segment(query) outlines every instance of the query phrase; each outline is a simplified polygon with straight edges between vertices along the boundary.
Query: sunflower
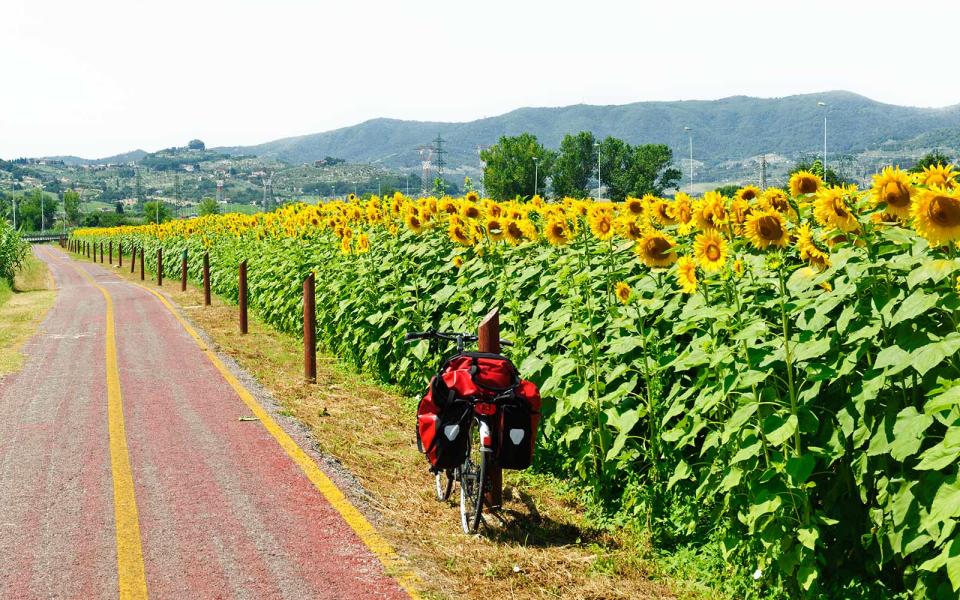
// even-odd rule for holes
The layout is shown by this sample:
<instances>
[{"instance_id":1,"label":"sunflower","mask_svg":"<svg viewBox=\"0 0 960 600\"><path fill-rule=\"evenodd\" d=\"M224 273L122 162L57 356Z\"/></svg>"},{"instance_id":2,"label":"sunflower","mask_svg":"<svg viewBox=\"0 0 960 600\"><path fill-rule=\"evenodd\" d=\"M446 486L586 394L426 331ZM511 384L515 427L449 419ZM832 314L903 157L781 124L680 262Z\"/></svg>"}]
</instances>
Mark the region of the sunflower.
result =
<instances>
[{"instance_id":1,"label":"sunflower","mask_svg":"<svg viewBox=\"0 0 960 600\"><path fill-rule=\"evenodd\" d=\"M809 171L801 170L795 173L790 177L789 184L791 194L795 197L807 194L812 194L818 192L823 185L822 179L817 175Z\"/></svg>"},{"instance_id":2,"label":"sunflower","mask_svg":"<svg viewBox=\"0 0 960 600\"><path fill-rule=\"evenodd\" d=\"M475 203L479 201L479 195L474 191L469 191L465 196L466 201L471 203Z\"/></svg>"},{"instance_id":3,"label":"sunflower","mask_svg":"<svg viewBox=\"0 0 960 600\"><path fill-rule=\"evenodd\" d=\"M783 215L772 209L764 211L756 211L749 216L745 224L745 230L746 236L757 249L764 250L772 246L783 247L787 245L790 236Z\"/></svg>"},{"instance_id":4,"label":"sunflower","mask_svg":"<svg viewBox=\"0 0 960 600\"><path fill-rule=\"evenodd\" d=\"M688 294L696 293L698 282L696 271L697 266L695 261L689 257L685 256L678 259L676 276L678 283L684 292Z\"/></svg>"},{"instance_id":5,"label":"sunflower","mask_svg":"<svg viewBox=\"0 0 960 600\"><path fill-rule=\"evenodd\" d=\"M818 223L825 227L833 227L845 232L859 231L859 224L852 210L847 201L847 197L851 192L855 193L856 189L840 186L821 189L817 194L814 203L814 216Z\"/></svg>"},{"instance_id":6,"label":"sunflower","mask_svg":"<svg viewBox=\"0 0 960 600\"><path fill-rule=\"evenodd\" d=\"M633 197L628 196L623 204L623 213L628 213L635 216L638 216L644 212L644 204L643 200Z\"/></svg>"},{"instance_id":7,"label":"sunflower","mask_svg":"<svg viewBox=\"0 0 960 600\"><path fill-rule=\"evenodd\" d=\"M419 216L416 212L411 211L405 215L405 223L410 230L418 234L422 232L424 228L424 224Z\"/></svg>"},{"instance_id":8,"label":"sunflower","mask_svg":"<svg viewBox=\"0 0 960 600\"><path fill-rule=\"evenodd\" d=\"M917 174L917 178L920 183L929 187L940 186L938 187L953 188L956 184L956 178L959 173L953 170L953 165L946 165L939 164L928 167L925 167L921 173Z\"/></svg>"},{"instance_id":9,"label":"sunflower","mask_svg":"<svg viewBox=\"0 0 960 600\"><path fill-rule=\"evenodd\" d=\"M751 207L749 202L742 198L735 198L730 205L730 213L734 224L743 225L746 221L751 211Z\"/></svg>"},{"instance_id":10,"label":"sunflower","mask_svg":"<svg viewBox=\"0 0 960 600\"><path fill-rule=\"evenodd\" d=\"M460 256L455 256L452 261L452 263L455 267L459 269L463 267L464 261L462 257Z\"/></svg>"},{"instance_id":11,"label":"sunflower","mask_svg":"<svg viewBox=\"0 0 960 600\"><path fill-rule=\"evenodd\" d=\"M448 236L450 240L461 245L467 246L471 246L475 243L475 239L471 234L469 228L461 222L451 222L448 228Z\"/></svg>"},{"instance_id":12,"label":"sunflower","mask_svg":"<svg viewBox=\"0 0 960 600\"><path fill-rule=\"evenodd\" d=\"M690 222L693 216L692 205L691 199L686 193L678 192L675 196L673 201L674 215L677 222L681 224L686 224Z\"/></svg>"},{"instance_id":13,"label":"sunflower","mask_svg":"<svg viewBox=\"0 0 960 600\"><path fill-rule=\"evenodd\" d=\"M886 204L886 213L905 220L909 217L912 191L909 175L898 168L892 167L885 167L881 173L873 176L872 196L874 205L882 203Z\"/></svg>"},{"instance_id":14,"label":"sunflower","mask_svg":"<svg viewBox=\"0 0 960 600\"><path fill-rule=\"evenodd\" d=\"M617 232L623 237L635 241L642 237L644 230L643 228L637 220L629 215L624 215L615 220L614 225Z\"/></svg>"},{"instance_id":15,"label":"sunflower","mask_svg":"<svg viewBox=\"0 0 960 600\"><path fill-rule=\"evenodd\" d=\"M713 230L726 223L728 218L725 198L720 194L716 192L707 192L702 199L694 204L693 214L697 227L705 231Z\"/></svg>"},{"instance_id":16,"label":"sunflower","mask_svg":"<svg viewBox=\"0 0 960 600\"><path fill-rule=\"evenodd\" d=\"M521 243L525 240L536 241L538 236L536 228L531 221L524 219L508 219L505 223L504 234L507 241L512 245L517 245Z\"/></svg>"},{"instance_id":17,"label":"sunflower","mask_svg":"<svg viewBox=\"0 0 960 600\"><path fill-rule=\"evenodd\" d=\"M652 204L653 209L652 211L655 218L664 226L676 225L677 221L676 213L674 203L665 199L658 199Z\"/></svg>"},{"instance_id":18,"label":"sunflower","mask_svg":"<svg viewBox=\"0 0 960 600\"><path fill-rule=\"evenodd\" d=\"M471 219L477 219L481 216L481 212L479 207L474 204L470 203L464 203L461 208L461 214L464 218Z\"/></svg>"},{"instance_id":19,"label":"sunflower","mask_svg":"<svg viewBox=\"0 0 960 600\"><path fill-rule=\"evenodd\" d=\"M624 305L628 304L630 300L632 295L632 291L629 285L622 281L618 281L615 286L615 293L619 301Z\"/></svg>"},{"instance_id":20,"label":"sunflower","mask_svg":"<svg viewBox=\"0 0 960 600\"><path fill-rule=\"evenodd\" d=\"M960 187L949 189L941 187L919 190L911 208L911 213L916 231L929 242L931 246L939 246L960 239Z\"/></svg>"},{"instance_id":21,"label":"sunflower","mask_svg":"<svg viewBox=\"0 0 960 600\"><path fill-rule=\"evenodd\" d=\"M667 267L674 263L677 259L674 240L661 232L654 230L650 230L640 238L634 248L642 263L651 268L662 267Z\"/></svg>"},{"instance_id":22,"label":"sunflower","mask_svg":"<svg viewBox=\"0 0 960 600\"><path fill-rule=\"evenodd\" d=\"M749 203L760 196L762 192L757 186L747 185L737 190L734 196L734 200L742 200Z\"/></svg>"},{"instance_id":23,"label":"sunflower","mask_svg":"<svg viewBox=\"0 0 960 600\"><path fill-rule=\"evenodd\" d=\"M340 246L342 254L350 254L351 250L351 237L342 237Z\"/></svg>"},{"instance_id":24,"label":"sunflower","mask_svg":"<svg viewBox=\"0 0 960 600\"><path fill-rule=\"evenodd\" d=\"M796 219L798 215L794 210L785 191L779 188L768 188L764 192L756 204L761 210L772 209L790 218Z\"/></svg>"},{"instance_id":25,"label":"sunflower","mask_svg":"<svg viewBox=\"0 0 960 600\"><path fill-rule=\"evenodd\" d=\"M830 266L829 254L827 250L822 249L815 243L812 231L809 224L805 223L797 229L796 246L800 258L821 270Z\"/></svg>"},{"instance_id":26,"label":"sunflower","mask_svg":"<svg viewBox=\"0 0 960 600\"><path fill-rule=\"evenodd\" d=\"M611 238L613 234L613 224L611 216L607 210L592 210L588 220L591 230L595 237L601 240L607 240Z\"/></svg>"},{"instance_id":27,"label":"sunflower","mask_svg":"<svg viewBox=\"0 0 960 600\"><path fill-rule=\"evenodd\" d=\"M486 223L485 230L487 234L492 241L498 241L503 239L504 235L504 226L500 219L496 218L489 218Z\"/></svg>"},{"instance_id":28,"label":"sunflower","mask_svg":"<svg viewBox=\"0 0 960 600\"><path fill-rule=\"evenodd\" d=\"M370 248L370 244L368 236L365 234L361 234L357 237L356 246L356 253L364 253L369 252Z\"/></svg>"},{"instance_id":29,"label":"sunflower","mask_svg":"<svg viewBox=\"0 0 960 600\"><path fill-rule=\"evenodd\" d=\"M727 253L727 246L726 242L716 230L711 230L704 233L697 235L694 242L694 253L700 265L705 271L710 272L720 270L725 264Z\"/></svg>"},{"instance_id":30,"label":"sunflower","mask_svg":"<svg viewBox=\"0 0 960 600\"><path fill-rule=\"evenodd\" d=\"M556 246L562 246L570 241L570 230L566 221L564 220L553 220L547 223L545 230L545 234L549 242Z\"/></svg>"}]
</instances>

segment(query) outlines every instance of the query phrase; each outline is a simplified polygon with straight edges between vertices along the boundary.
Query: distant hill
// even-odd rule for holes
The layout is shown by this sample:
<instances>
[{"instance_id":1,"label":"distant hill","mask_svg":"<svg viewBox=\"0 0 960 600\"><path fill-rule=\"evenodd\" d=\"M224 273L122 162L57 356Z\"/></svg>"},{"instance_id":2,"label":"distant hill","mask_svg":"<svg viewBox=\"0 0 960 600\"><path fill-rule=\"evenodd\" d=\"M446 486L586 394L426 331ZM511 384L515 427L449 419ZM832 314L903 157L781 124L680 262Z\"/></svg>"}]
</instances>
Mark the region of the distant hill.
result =
<instances>
[{"instance_id":1,"label":"distant hill","mask_svg":"<svg viewBox=\"0 0 960 600\"><path fill-rule=\"evenodd\" d=\"M138 161L145 157L149 153L138 148L137 150L98 159L86 159L74 156L55 156L43 157L42 160L53 161L61 161L68 166L78 166L98 164L123 164Z\"/></svg>"},{"instance_id":2,"label":"distant hill","mask_svg":"<svg viewBox=\"0 0 960 600\"><path fill-rule=\"evenodd\" d=\"M461 165L478 166L476 146L494 144L499 136L531 132L549 147L557 147L564 134L589 130L602 137L612 135L633 143L667 143L679 158L687 156L686 126L692 128L695 158L711 164L769 153L787 156L816 152L822 145L824 114L827 118L829 152L859 153L871 148L910 149L934 145L960 147L960 104L945 108L917 108L884 104L850 92L837 91L768 99L739 96L712 101L643 102L613 106L578 105L556 108L521 108L499 116L461 123L421 122L378 118L332 131L277 140L253 146L216 148L217 151L257 155L300 164L332 155L353 162L379 163L386 167L414 168L419 165L418 147L429 144L439 133L446 140L447 158L452 169Z\"/></svg>"}]
</instances>

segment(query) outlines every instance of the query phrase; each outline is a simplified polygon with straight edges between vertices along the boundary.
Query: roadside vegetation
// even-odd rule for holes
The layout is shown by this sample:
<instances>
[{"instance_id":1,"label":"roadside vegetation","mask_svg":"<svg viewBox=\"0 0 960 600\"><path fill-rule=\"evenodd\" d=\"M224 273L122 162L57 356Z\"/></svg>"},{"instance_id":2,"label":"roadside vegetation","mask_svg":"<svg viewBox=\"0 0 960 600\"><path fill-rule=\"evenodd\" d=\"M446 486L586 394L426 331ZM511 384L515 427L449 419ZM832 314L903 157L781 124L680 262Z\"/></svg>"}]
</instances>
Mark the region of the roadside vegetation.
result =
<instances>
[{"instance_id":1,"label":"roadside vegetation","mask_svg":"<svg viewBox=\"0 0 960 600\"><path fill-rule=\"evenodd\" d=\"M19 349L34 333L41 320L53 303L55 296L49 273L45 263L29 252L29 247L21 242L16 234L5 223L0 222L0 262L0 272L7 273L0 277L0 378L19 369L24 359Z\"/></svg>"}]
</instances>

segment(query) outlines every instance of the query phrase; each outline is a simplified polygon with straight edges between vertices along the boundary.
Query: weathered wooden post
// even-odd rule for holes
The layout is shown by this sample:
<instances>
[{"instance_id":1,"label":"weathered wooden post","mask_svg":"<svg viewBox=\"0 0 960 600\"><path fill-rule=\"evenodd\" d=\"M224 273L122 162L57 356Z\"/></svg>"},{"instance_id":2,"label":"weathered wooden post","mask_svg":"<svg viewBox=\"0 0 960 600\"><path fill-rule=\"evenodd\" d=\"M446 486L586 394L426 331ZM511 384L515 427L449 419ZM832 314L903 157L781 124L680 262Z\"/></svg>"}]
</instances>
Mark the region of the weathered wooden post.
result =
<instances>
[{"instance_id":1,"label":"weathered wooden post","mask_svg":"<svg viewBox=\"0 0 960 600\"><path fill-rule=\"evenodd\" d=\"M123 266L123 250L122 241L118 243L118 266L121 267Z\"/></svg>"},{"instance_id":2,"label":"weathered wooden post","mask_svg":"<svg viewBox=\"0 0 960 600\"><path fill-rule=\"evenodd\" d=\"M482 320L478 329L478 348L479 352L500 353L499 314L498 309L494 308ZM490 507L498 507L502 505L502 471L499 466L493 464L489 478L489 489L486 493L486 501Z\"/></svg>"},{"instance_id":3,"label":"weathered wooden post","mask_svg":"<svg viewBox=\"0 0 960 600\"><path fill-rule=\"evenodd\" d=\"M143 281L145 280L145 248L141 245L140 252L140 280Z\"/></svg>"},{"instance_id":4,"label":"weathered wooden post","mask_svg":"<svg viewBox=\"0 0 960 600\"><path fill-rule=\"evenodd\" d=\"M239 283L238 287L239 297L239 326L241 334L246 334L248 331L247 308L247 261L245 260L239 264Z\"/></svg>"},{"instance_id":5,"label":"weathered wooden post","mask_svg":"<svg viewBox=\"0 0 960 600\"><path fill-rule=\"evenodd\" d=\"M157 285L162 287L163 275L163 268L162 247L158 247L157 254Z\"/></svg>"},{"instance_id":6,"label":"weathered wooden post","mask_svg":"<svg viewBox=\"0 0 960 600\"><path fill-rule=\"evenodd\" d=\"M112 265L113 263L113 242L112 239L109 243L109 251L108 249L109 255L109 264Z\"/></svg>"},{"instance_id":7,"label":"weathered wooden post","mask_svg":"<svg viewBox=\"0 0 960 600\"><path fill-rule=\"evenodd\" d=\"M137 249L135 245L132 248L132 253L130 267L130 274L134 273L134 271L137 260L136 261L137 255Z\"/></svg>"},{"instance_id":8,"label":"weathered wooden post","mask_svg":"<svg viewBox=\"0 0 960 600\"><path fill-rule=\"evenodd\" d=\"M210 273L209 270L209 253L205 251L203 258L203 277L204 299L204 305L207 306L211 305Z\"/></svg>"},{"instance_id":9,"label":"weathered wooden post","mask_svg":"<svg viewBox=\"0 0 960 600\"><path fill-rule=\"evenodd\" d=\"M181 269L181 290L182 292L186 291L187 284L188 254L187 249L184 249L182 254Z\"/></svg>"},{"instance_id":10,"label":"weathered wooden post","mask_svg":"<svg viewBox=\"0 0 960 600\"><path fill-rule=\"evenodd\" d=\"M100 259L100 263L104 263L104 245L102 241L99 243Z\"/></svg>"},{"instance_id":11,"label":"weathered wooden post","mask_svg":"<svg viewBox=\"0 0 960 600\"><path fill-rule=\"evenodd\" d=\"M303 285L304 333L304 376L306 381L310 383L316 383L316 321L315 298L315 275L311 272L305 280Z\"/></svg>"}]
</instances>

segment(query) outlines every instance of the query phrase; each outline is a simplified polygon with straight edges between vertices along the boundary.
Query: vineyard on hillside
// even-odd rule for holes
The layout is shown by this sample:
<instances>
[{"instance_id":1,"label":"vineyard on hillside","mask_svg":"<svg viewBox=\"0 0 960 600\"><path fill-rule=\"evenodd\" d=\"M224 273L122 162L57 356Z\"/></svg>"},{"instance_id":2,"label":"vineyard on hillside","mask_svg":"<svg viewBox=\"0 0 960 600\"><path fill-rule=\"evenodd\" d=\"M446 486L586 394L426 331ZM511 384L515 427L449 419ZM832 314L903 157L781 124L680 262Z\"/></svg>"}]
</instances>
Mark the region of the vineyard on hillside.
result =
<instances>
[{"instance_id":1,"label":"vineyard on hillside","mask_svg":"<svg viewBox=\"0 0 960 600\"><path fill-rule=\"evenodd\" d=\"M960 587L960 484L957 467L960 456L960 260L960 190L951 167L931 167L918 175L888 168L876 176L872 190L826 186L808 171L793 175L788 190L744 187L731 199L720 195L629 198L623 203L582 200L496 202L475 197L410 199L402 196L284 207L270 214L213 216L152 226L78 230L76 239L144 247L148 260L162 246L166 275L178 277L182 252L187 250L190 277L199 282L203 253L209 251L214 292L236 301L238 263L248 260L250 309L281 331L301 331L303 278L316 272L318 341L326 351L411 393L423 388L428 347L402 345L402 334L415 329L471 330L488 308L501 306L504 335L517 343L509 352L524 374L542 386L546 417L539 467L574 479L622 520L648 529L659 547L689 546L718 549L744 595L859 597L955 597Z\"/></svg>"}]
</instances>

